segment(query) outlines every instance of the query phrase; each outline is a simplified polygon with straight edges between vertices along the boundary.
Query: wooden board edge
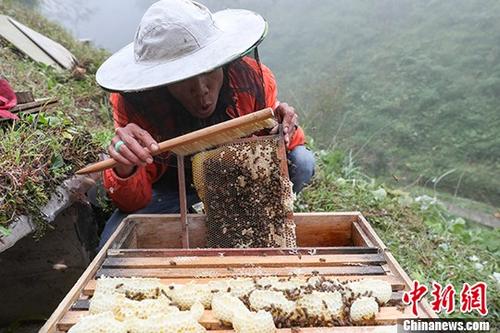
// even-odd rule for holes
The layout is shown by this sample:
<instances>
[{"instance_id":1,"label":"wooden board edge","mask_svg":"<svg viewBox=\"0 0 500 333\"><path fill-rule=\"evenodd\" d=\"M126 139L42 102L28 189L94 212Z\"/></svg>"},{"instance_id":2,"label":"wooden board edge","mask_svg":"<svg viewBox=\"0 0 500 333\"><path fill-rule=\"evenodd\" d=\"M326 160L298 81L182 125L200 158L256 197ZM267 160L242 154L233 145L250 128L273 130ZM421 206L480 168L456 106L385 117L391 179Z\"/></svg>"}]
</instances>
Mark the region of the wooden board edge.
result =
<instances>
[{"instance_id":1,"label":"wooden board edge","mask_svg":"<svg viewBox=\"0 0 500 333\"><path fill-rule=\"evenodd\" d=\"M384 254L387 264L393 273L395 275L399 276L404 282L408 290L412 288L413 282L409 276L399 264L394 257L390 251L386 250ZM438 318L438 316L431 308L427 301L424 300L419 303L419 309L425 313L425 318Z\"/></svg>"},{"instance_id":2,"label":"wooden board edge","mask_svg":"<svg viewBox=\"0 0 500 333\"><path fill-rule=\"evenodd\" d=\"M375 246L380 248L382 252L383 251L388 250L386 246L377 234L373 228L366 219L361 213L358 213L358 224L365 233L369 239L373 242Z\"/></svg>"},{"instance_id":3,"label":"wooden board edge","mask_svg":"<svg viewBox=\"0 0 500 333\"><path fill-rule=\"evenodd\" d=\"M79 298L84 286L86 286L89 280L92 279L100 267L101 263L105 260L108 247L113 243L115 239L128 224L128 221L122 221L106 243L74 285L48 319L38 332L41 333L53 333L57 331L57 323L63 318L65 314L71 307L75 301Z\"/></svg>"}]
</instances>

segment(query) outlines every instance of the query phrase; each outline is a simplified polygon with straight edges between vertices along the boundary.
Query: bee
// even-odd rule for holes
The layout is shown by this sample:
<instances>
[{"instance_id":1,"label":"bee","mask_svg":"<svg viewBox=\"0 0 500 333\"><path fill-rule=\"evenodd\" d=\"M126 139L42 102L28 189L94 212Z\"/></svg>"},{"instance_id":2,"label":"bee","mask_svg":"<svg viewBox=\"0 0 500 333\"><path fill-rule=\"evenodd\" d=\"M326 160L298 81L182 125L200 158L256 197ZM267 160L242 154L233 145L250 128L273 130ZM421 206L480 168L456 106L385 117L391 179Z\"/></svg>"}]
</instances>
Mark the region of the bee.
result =
<instances>
[{"instance_id":1,"label":"bee","mask_svg":"<svg viewBox=\"0 0 500 333\"><path fill-rule=\"evenodd\" d=\"M319 261L323 263L326 262L326 259L322 258L319 258Z\"/></svg>"},{"instance_id":2,"label":"bee","mask_svg":"<svg viewBox=\"0 0 500 333\"><path fill-rule=\"evenodd\" d=\"M171 266L175 266L178 264L174 261L170 261L169 263Z\"/></svg>"},{"instance_id":3,"label":"bee","mask_svg":"<svg viewBox=\"0 0 500 333\"><path fill-rule=\"evenodd\" d=\"M125 284L121 283L117 285L116 284L115 289L117 289L121 288L121 287Z\"/></svg>"}]
</instances>

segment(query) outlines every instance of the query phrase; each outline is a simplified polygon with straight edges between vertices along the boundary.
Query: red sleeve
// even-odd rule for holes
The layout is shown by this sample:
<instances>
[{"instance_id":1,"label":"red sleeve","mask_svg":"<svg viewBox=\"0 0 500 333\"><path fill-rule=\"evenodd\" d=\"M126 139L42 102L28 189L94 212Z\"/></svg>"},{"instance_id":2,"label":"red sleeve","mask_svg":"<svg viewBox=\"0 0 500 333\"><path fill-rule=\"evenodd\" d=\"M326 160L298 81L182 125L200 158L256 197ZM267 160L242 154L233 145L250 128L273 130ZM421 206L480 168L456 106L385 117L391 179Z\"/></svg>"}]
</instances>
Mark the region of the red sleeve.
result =
<instances>
[{"instance_id":1,"label":"red sleeve","mask_svg":"<svg viewBox=\"0 0 500 333\"><path fill-rule=\"evenodd\" d=\"M266 107L270 107L274 109L278 106L279 102L277 97L278 93L276 81L274 75L270 69L266 65L261 64L264 78L264 82L266 102ZM288 145L287 149L292 150L297 146L305 144L305 135L303 130L299 127L295 132Z\"/></svg>"},{"instance_id":2,"label":"red sleeve","mask_svg":"<svg viewBox=\"0 0 500 333\"><path fill-rule=\"evenodd\" d=\"M136 171L130 176L126 178L119 178L111 168L103 172L103 178L104 186L110 198L119 209L125 212L130 213L145 207L150 202L152 195L152 184L165 172L165 167L159 164L154 163L143 167L138 167ZM130 107L119 94L113 93L109 98L113 108L113 114L115 122L115 128L125 126L129 121L127 115L130 111Z\"/></svg>"}]
</instances>

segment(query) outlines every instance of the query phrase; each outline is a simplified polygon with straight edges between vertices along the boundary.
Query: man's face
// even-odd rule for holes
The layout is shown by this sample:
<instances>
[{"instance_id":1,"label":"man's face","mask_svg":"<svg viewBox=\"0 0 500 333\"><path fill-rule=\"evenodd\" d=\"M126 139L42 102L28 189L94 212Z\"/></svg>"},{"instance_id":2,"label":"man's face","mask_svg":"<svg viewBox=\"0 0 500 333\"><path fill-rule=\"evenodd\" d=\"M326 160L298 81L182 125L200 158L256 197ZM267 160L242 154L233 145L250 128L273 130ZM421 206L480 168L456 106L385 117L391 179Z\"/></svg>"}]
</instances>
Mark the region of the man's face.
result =
<instances>
[{"instance_id":1,"label":"man's face","mask_svg":"<svg viewBox=\"0 0 500 333\"><path fill-rule=\"evenodd\" d=\"M194 116L203 119L212 115L215 110L219 94L223 81L223 71L221 67L211 72L204 74L169 85L168 88L169 92Z\"/></svg>"}]
</instances>

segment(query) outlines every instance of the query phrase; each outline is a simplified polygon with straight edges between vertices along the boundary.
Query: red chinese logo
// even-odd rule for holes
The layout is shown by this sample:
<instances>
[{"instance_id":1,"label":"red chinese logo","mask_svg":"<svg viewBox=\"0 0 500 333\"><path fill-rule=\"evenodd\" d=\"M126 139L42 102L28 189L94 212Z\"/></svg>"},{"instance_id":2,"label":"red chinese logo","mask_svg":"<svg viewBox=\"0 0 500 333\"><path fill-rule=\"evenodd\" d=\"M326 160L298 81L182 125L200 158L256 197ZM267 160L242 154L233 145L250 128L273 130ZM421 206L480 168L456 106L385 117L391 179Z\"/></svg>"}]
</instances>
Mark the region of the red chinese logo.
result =
<instances>
[{"instance_id":1,"label":"red chinese logo","mask_svg":"<svg viewBox=\"0 0 500 333\"><path fill-rule=\"evenodd\" d=\"M488 315L486 295L487 284L483 282L479 282L471 286L467 283L464 283L460 295L460 310L464 313L469 313L476 310L483 316ZM444 309L447 315L451 313L455 310L455 289L453 285L448 284L444 287L437 282L433 282L431 295L433 296L433 300L431 302L432 309L436 312L440 312ZM412 305L412 313L416 316L418 316L418 310L417 305L427 293L428 289L425 285L421 284L417 281L413 281L413 287L408 291L403 294L403 303Z\"/></svg>"},{"instance_id":2,"label":"red chinese logo","mask_svg":"<svg viewBox=\"0 0 500 333\"><path fill-rule=\"evenodd\" d=\"M412 311L415 316L419 315L418 314L417 308L417 304L425 295L428 291L428 289L425 285L421 285L418 281L414 280L413 283L413 288L403 294L403 302L406 304L411 304L412 306Z\"/></svg>"},{"instance_id":3,"label":"red chinese logo","mask_svg":"<svg viewBox=\"0 0 500 333\"><path fill-rule=\"evenodd\" d=\"M487 286L485 282L479 282L471 286L467 283L464 283L460 296L461 300L461 311L464 313L468 313L476 310L483 316L487 315L488 311L486 305L486 292Z\"/></svg>"},{"instance_id":4,"label":"red chinese logo","mask_svg":"<svg viewBox=\"0 0 500 333\"><path fill-rule=\"evenodd\" d=\"M449 314L453 312L455 308L455 290L453 285L449 284L443 288L438 282L433 282L432 286L433 288L432 292L433 300L431 303L432 309L437 312L441 312L442 309L445 309L447 314Z\"/></svg>"}]
</instances>

